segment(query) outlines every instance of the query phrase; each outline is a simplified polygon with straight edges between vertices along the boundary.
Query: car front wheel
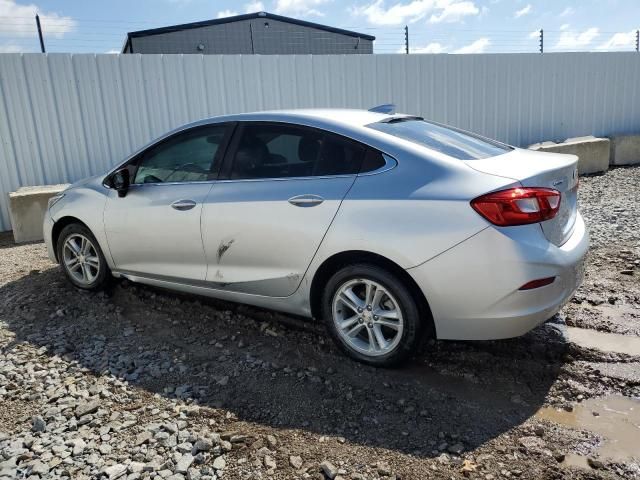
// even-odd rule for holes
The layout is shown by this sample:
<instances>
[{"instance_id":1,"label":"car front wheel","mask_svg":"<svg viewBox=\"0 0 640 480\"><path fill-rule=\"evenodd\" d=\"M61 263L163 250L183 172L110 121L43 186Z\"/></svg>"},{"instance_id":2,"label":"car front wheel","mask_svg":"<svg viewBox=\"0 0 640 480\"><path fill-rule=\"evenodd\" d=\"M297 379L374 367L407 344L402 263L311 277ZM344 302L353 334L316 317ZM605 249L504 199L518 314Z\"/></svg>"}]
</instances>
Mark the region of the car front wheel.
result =
<instances>
[{"instance_id":1,"label":"car front wheel","mask_svg":"<svg viewBox=\"0 0 640 480\"><path fill-rule=\"evenodd\" d=\"M98 290L105 287L110 277L109 269L103 254L97 241L88 228L83 225L73 223L64 227L60 234L57 244L59 262L66 276L76 287L87 290Z\"/></svg>"},{"instance_id":2,"label":"car front wheel","mask_svg":"<svg viewBox=\"0 0 640 480\"><path fill-rule=\"evenodd\" d=\"M370 365L385 367L395 366L408 359L417 349L421 336L420 310L413 296L405 284L395 275L375 265L367 264L357 264L341 269L330 278L323 294L322 305L323 318L331 335L341 350L354 359Z\"/></svg>"}]
</instances>

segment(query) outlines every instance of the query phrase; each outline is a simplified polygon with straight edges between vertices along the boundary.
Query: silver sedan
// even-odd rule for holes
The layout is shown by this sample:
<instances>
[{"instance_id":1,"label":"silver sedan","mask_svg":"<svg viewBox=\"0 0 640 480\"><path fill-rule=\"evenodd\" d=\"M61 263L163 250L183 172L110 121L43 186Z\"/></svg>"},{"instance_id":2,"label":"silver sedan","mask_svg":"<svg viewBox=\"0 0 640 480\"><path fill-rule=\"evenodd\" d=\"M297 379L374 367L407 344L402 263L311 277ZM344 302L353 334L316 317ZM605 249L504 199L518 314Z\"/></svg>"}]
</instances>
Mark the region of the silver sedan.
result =
<instances>
[{"instance_id":1,"label":"silver sedan","mask_svg":"<svg viewBox=\"0 0 640 480\"><path fill-rule=\"evenodd\" d=\"M102 289L113 277L307 316L323 321L338 346L356 360L379 366L395 365L409 357L424 338L479 340L520 336L556 313L580 284L589 237L577 206L577 157L524 150L414 116L382 111L313 109L220 116L186 125L152 142L107 173L77 183L51 199L43 227L49 254L78 289Z\"/></svg>"}]
</instances>

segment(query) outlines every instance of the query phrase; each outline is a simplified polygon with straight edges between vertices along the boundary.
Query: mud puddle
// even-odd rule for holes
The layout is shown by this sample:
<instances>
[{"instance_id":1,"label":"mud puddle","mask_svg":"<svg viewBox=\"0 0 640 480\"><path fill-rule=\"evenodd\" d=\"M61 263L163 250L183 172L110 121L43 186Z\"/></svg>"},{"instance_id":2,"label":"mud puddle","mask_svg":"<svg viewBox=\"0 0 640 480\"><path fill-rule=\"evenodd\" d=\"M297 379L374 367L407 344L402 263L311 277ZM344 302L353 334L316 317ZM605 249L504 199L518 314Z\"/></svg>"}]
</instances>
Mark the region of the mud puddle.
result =
<instances>
[{"instance_id":1,"label":"mud puddle","mask_svg":"<svg viewBox=\"0 0 640 480\"><path fill-rule=\"evenodd\" d=\"M572 428L590 431L602 437L602 441L595 452L601 457L609 458L615 461L627 461L633 458L640 459L640 408L640 399L631 398L619 395L612 395L605 397L590 399L576 405L572 412L546 407L541 409L536 413L536 417ZM586 457L573 454L568 454L564 463L572 466L587 467Z\"/></svg>"},{"instance_id":2,"label":"mud puddle","mask_svg":"<svg viewBox=\"0 0 640 480\"><path fill-rule=\"evenodd\" d=\"M590 328L598 330L608 330L615 333L640 336L640 330L639 326L640 316L640 310L637 306L629 304L622 304L610 305L608 302L600 305L589 308L585 308L582 313L583 321L585 317L591 319L586 323L590 324ZM599 326L609 327L604 329ZM577 326L583 327L583 325L579 324Z\"/></svg>"},{"instance_id":3,"label":"mud puddle","mask_svg":"<svg viewBox=\"0 0 640 480\"><path fill-rule=\"evenodd\" d=\"M567 453L562 463L562 467L571 467L585 469L589 469L591 468L588 462L587 457L574 453Z\"/></svg>"},{"instance_id":4,"label":"mud puddle","mask_svg":"<svg viewBox=\"0 0 640 480\"><path fill-rule=\"evenodd\" d=\"M568 341L584 348L595 349L605 352L636 356L640 356L640 337L611 333L605 333L594 330L572 327L566 327L566 331L565 335Z\"/></svg>"}]
</instances>

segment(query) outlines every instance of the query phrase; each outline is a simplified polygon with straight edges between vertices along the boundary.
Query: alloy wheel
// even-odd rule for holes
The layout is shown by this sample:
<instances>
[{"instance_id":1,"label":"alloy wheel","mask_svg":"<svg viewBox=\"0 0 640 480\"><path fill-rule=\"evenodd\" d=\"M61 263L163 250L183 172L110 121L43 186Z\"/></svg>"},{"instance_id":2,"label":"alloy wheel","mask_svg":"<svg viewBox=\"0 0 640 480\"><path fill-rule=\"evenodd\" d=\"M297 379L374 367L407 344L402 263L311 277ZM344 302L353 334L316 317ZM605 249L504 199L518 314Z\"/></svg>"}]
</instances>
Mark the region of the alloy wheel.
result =
<instances>
[{"instance_id":1,"label":"alloy wheel","mask_svg":"<svg viewBox=\"0 0 640 480\"><path fill-rule=\"evenodd\" d=\"M101 266L99 257L96 248L90 239L80 234L72 234L66 238L63 248L63 260L65 269L75 281L82 285L89 285L95 281L99 274Z\"/></svg>"},{"instance_id":2,"label":"alloy wheel","mask_svg":"<svg viewBox=\"0 0 640 480\"><path fill-rule=\"evenodd\" d=\"M334 296L332 304L333 321L342 340L351 348L367 356L381 356L389 353L397 347L402 337L404 325L403 317L399 302L383 285L372 280L359 278L347 281L338 288Z\"/></svg>"}]
</instances>

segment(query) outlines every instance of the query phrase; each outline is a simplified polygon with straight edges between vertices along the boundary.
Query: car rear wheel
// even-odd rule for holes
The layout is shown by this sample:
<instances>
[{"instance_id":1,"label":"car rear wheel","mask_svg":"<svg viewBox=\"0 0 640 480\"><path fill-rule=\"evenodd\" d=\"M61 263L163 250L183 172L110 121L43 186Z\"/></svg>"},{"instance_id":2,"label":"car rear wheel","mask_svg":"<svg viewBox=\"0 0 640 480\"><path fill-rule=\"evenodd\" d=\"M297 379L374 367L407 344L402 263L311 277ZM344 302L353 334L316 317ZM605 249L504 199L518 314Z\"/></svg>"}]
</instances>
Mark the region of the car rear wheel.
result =
<instances>
[{"instance_id":1,"label":"car rear wheel","mask_svg":"<svg viewBox=\"0 0 640 480\"><path fill-rule=\"evenodd\" d=\"M375 265L367 264L357 264L340 269L329 280L323 294L322 305L323 318L331 335L341 350L351 357L361 362L376 366L388 367L397 365L408 359L416 350L420 340L421 330L420 313L417 303L407 287L397 276Z\"/></svg>"},{"instance_id":2,"label":"car rear wheel","mask_svg":"<svg viewBox=\"0 0 640 480\"><path fill-rule=\"evenodd\" d=\"M70 224L62 229L57 244L59 262L66 276L76 287L87 290L98 290L105 287L110 277L109 269L103 254L96 239L85 226L78 224Z\"/></svg>"}]
</instances>

